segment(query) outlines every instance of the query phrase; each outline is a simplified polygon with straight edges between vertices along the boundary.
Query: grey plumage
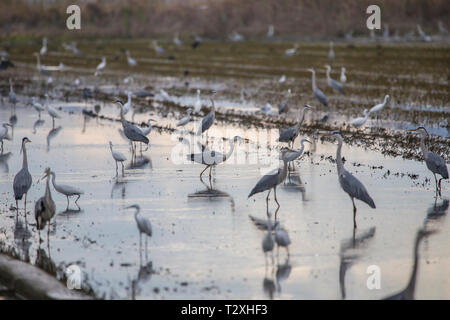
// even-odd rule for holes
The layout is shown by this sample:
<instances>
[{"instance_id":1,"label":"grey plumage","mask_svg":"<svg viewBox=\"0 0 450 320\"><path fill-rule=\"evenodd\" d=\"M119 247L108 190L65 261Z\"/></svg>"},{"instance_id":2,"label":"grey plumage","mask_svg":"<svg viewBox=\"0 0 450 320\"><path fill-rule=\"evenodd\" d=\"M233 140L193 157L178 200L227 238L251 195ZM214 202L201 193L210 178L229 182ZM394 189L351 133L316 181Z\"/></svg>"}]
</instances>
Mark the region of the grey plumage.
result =
<instances>
[{"instance_id":1,"label":"grey plumage","mask_svg":"<svg viewBox=\"0 0 450 320\"><path fill-rule=\"evenodd\" d=\"M47 177L45 195L39 198L35 204L35 216L37 229L40 230L44 229L45 225L50 222L54 215L56 210L56 206L52 198L49 184L50 174L50 168L46 168L45 172L45 176L41 178ZM48 227L48 238L50 231L50 224Z\"/></svg>"},{"instance_id":2,"label":"grey plumage","mask_svg":"<svg viewBox=\"0 0 450 320\"><path fill-rule=\"evenodd\" d=\"M344 89L342 85L337 81L331 78L330 74L331 72L331 66L329 65L325 65L326 70L327 82L330 87L334 90L341 92L339 93L344 93Z\"/></svg>"},{"instance_id":3,"label":"grey plumage","mask_svg":"<svg viewBox=\"0 0 450 320\"><path fill-rule=\"evenodd\" d=\"M138 127L131 124L124 119L123 112L123 104L120 100L116 100L116 103L118 103L121 109L121 120L125 136L130 140L136 142L141 142L147 144L149 143L149 140L142 132Z\"/></svg>"},{"instance_id":4,"label":"grey plumage","mask_svg":"<svg viewBox=\"0 0 450 320\"><path fill-rule=\"evenodd\" d=\"M281 169L279 168L273 173L264 175L258 182L251 191L247 198L249 198L255 194L265 191L266 191L278 185L278 176L280 175Z\"/></svg>"},{"instance_id":5,"label":"grey plumage","mask_svg":"<svg viewBox=\"0 0 450 320\"><path fill-rule=\"evenodd\" d=\"M312 74L312 89L314 94L318 101L324 105L324 106L328 106L327 98L326 97L324 93L318 88L317 89L315 78L315 73L314 69L308 69Z\"/></svg>"},{"instance_id":6,"label":"grey plumage","mask_svg":"<svg viewBox=\"0 0 450 320\"><path fill-rule=\"evenodd\" d=\"M299 134L299 131L302 124L304 120L306 111L311 108L310 107L309 105L306 105L303 110L302 115L297 124L283 131L280 135L278 141L283 142L291 142L293 143Z\"/></svg>"},{"instance_id":7,"label":"grey plumage","mask_svg":"<svg viewBox=\"0 0 450 320\"><path fill-rule=\"evenodd\" d=\"M213 98L217 92L215 91L213 91L210 99L212 104L211 111L202 119L201 124L198 130L197 134L201 134L208 130L213 124L215 120L215 106Z\"/></svg>"},{"instance_id":8,"label":"grey plumage","mask_svg":"<svg viewBox=\"0 0 450 320\"><path fill-rule=\"evenodd\" d=\"M24 195L26 195L31 186L32 182L32 177L28 170L27 154L26 147L25 148L26 143L31 142L26 136L22 140L21 152L23 153L23 162L22 169L18 172L14 178L13 184L14 196L15 196L16 204L18 200L21 200ZM25 209L26 207L26 196L25 197Z\"/></svg>"}]
</instances>

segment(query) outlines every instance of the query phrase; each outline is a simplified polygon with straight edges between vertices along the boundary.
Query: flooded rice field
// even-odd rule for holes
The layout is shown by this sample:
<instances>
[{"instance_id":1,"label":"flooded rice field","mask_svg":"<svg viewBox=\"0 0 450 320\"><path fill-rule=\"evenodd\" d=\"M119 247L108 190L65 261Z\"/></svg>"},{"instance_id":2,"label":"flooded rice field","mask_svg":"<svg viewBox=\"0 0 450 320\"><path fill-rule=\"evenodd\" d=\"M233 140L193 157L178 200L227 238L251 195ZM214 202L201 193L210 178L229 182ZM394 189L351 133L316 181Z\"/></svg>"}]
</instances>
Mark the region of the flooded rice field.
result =
<instances>
[{"instance_id":1,"label":"flooded rice field","mask_svg":"<svg viewBox=\"0 0 450 320\"><path fill-rule=\"evenodd\" d=\"M297 56L286 57L284 53L293 43L203 43L195 50L187 46L179 48L162 42L167 54L156 55L147 41L112 41L79 42L83 56L75 56L53 43L40 63L49 66L65 65L64 70L44 75L36 70L37 43L24 41L10 43L10 54L16 67L0 72L0 84L3 100L0 110L1 123L12 123L0 159L0 242L2 251L34 264L64 280L66 267L76 264L82 271L82 288L96 297L110 299L383 299L401 291L416 299L450 298L450 223L447 217L449 202L449 180L443 180L441 196L436 194L434 176L427 168L420 150L419 135L406 130L424 126L430 135L426 142L430 150L449 161L449 70L450 52L448 44L335 44L335 60L328 60L328 43L300 43ZM265 225L267 219L266 192L247 197L263 174L279 166L280 147L287 144L278 142L279 130L295 124L305 103L313 106L301 127L300 136L308 139L303 157L295 162L285 181L277 187L278 210L272 191L267 209L290 236L289 254L282 246L265 255L260 244L267 233ZM209 112L211 90L220 92L215 96L216 121L201 140L209 149L227 153L234 135L247 139L236 143L233 155L228 161L213 168L211 180L206 170L202 180L198 176L206 166L186 161L184 151L197 148L194 136L196 121ZM48 166L56 173L56 182L73 186L85 191L76 204L50 186L57 212L50 225L50 237L47 243L47 227L42 231L40 244L34 216L34 203L45 193L44 171ZM340 187L336 171L336 141L320 137L331 130L340 130L344 138L342 152L345 168L361 180L376 203L376 210L357 200L357 229L353 225L352 201ZM137 146L136 158L132 158L130 143L121 133L119 108L113 101L119 98L126 101L127 91L133 92L131 111L126 116L127 121L140 125L153 118L149 148ZM21 144L23 136L32 141L26 144L29 168L33 181L27 196L27 213L25 221L23 201L19 201L18 216L12 186L15 174L22 168ZM142 215L151 221L153 234L141 248L133 210L125 207L139 203ZM385 95L390 95L390 101L377 118L371 116L359 130L349 126L349 122L383 100ZM324 64L331 64L333 79L339 79L341 66L348 70L344 94L332 92L326 81ZM328 97L329 107L322 106L313 96L309 67L316 69L317 85ZM46 110L39 114L30 104L31 96L56 109L60 116L54 123ZM108 141L126 157L124 173L117 171ZM175 127L188 107L200 107L186 127ZM289 112L279 115L277 105L285 99L289 88L292 93L288 104ZM13 81L18 100L15 106L8 102L9 78ZM129 50L139 64L134 68L127 66L124 50ZM107 57L107 67L96 77L94 71L102 56ZM379 273L379 286L371 286L374 267ZM260 110L268 101L273 108L264 114ZM197 89L200 93L201 104L197 103ZM300 148L299 137L294 146Z\"/></svg>"}]
</instances>

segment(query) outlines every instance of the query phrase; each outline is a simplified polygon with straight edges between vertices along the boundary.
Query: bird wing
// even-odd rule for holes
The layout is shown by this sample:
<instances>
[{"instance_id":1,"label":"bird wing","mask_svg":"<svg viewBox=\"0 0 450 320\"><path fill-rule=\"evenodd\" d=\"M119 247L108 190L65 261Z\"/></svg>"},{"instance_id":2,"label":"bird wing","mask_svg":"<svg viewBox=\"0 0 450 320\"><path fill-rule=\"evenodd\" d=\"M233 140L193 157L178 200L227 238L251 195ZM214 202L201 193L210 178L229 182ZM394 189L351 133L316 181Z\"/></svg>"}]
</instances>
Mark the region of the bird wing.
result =
<instances>
[{"instance_id":1,"label":"bird wing","mask_svg":"<svg viewBox=\"0 0 450 320\"><path fill-rule=\"evenodd\" d=\"M212 114L209 114L202 119L201 130L202 133L209 129L212 125L214 121L214 118Z\"/></svg>"},{"instance_id":2,"label":"bird wing","mask_svg":"<svg viewBox=\"0 0 450 320\"><path fill-rule=\"evenodd\" d=\"M360 200L368 204L371 208L376 208L375 204L372 198L371 198L363 184L355 177L349 172L344 169L342 173L339 176L339 181L342 189L352 197Z\"/></svg>"},{"instance_id":3,"label":"bird wing","mask_svg":"<svg viewBox=\"0 0 450 320\"><path fill-rule=\"evenodd\" d=\"M437 173L441 175L444 179L448 179L449 177L447 166L443 158L436 154L432 152L428 152L426 159L426 164L429 170L430 170L434 173Z\"/></svg>"},{"instance_id":4,"label":"bird wing","mask_svg":"<svg viewBox=\"0 0 450 320\"><path fill-rule=\"evenodd\" d=\"M314 91L316 97L323 105L328 106L327 98L326 97L322 91L320 89L316 88Z\"/></svg>"},{"instance_id":5,"label":"bird wing","mask_svg":"<svg viewBox=\"0 0 450 320\"><path fill-rule=\"evenodd\" d=\"M279 138L278 141L283 142L288 142L292 140L295 136L296 130L295 131L295 126L294 126L285 130L281 133Z\"/></svg>"},{"instance_id":6,"label":"bird wing","mask_svg":"<svg viewBox=\"0 0 450 320\"><path fill-rule=\"evenodd\" d=\"M280 172L280 169L278 168L275 173L271 174L264 175L258 182L255 186L250 193L248 197L250 197L255 194L261 192L265 191L270 189L277 185L278 181L278 176Z\"/></svg>"},{"instance_id":7,"label":"bird wing","mask_svg":"<svg viewBox=\"0 0 450 320\"><path fill-rule=\"evenodd\" d=\"M84 192L79 189L76 188L72 186L66 185L59 185L58 187L64 191L66 193L70 195L72 194L72 195L76 194L76 195L80 194L84 194Z\"/></svg>"},{"instance_id":8,"label":"bird wing","mask_svg":"<svg viewBox=\"0 0 450 320\"><path fill-rule=\"evenodd\" d=\"M28 191L31 186L32 182L32 178L27 169L26 168L22 168L16 175L13 182L13 186L15 198L16 200L20 200L24 194Z\"/></svg>"},{"instance_id":9,"label":"bird wing","mask_svg":"<svg viewBox=\"0 0 450 320\"><path fill-rule=\"evenodd\" d=\"M113 151L113 156L115 159L116 160L121 161L125 161L126 159L126 157L121 153L117 151Z\"/></svg>"},{"instance_id":10,"label":"bird wing","mask_svg":"<svg viewBox=\"0 0 450 320\"><path fill-rule=\"evenodd\" d=\"M331 80L331 84L332 88L340 92L340 93L344 93L344 89L342 85L337 81L333 79L329 79Z\"/></svg>"},{"instance_id":11,"label":"bird wing","mask_svg":"<svg viewBox=\"0 0 450 320\"><path fill-rule=\"evenodd\" d=\"M134 141L138 141L147 144L149 143L149 139L145 136L143 135L141 130L139 128L128 123L127 123L124 128L124 132L127 138Z\"/></svg>"}]
</instances>

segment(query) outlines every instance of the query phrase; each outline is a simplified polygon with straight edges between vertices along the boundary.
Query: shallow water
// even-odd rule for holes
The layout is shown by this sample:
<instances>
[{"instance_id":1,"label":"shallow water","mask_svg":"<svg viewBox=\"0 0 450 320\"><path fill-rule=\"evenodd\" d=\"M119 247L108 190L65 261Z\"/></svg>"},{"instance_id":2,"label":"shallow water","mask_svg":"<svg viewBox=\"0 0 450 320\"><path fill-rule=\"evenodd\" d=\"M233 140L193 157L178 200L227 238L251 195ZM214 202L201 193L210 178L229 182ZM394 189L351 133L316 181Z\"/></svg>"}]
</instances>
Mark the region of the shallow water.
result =
<instances>
[{"instance_id":1,"label":"shallow water","mask_svg":"<svg viewBox=\"0 0 450 320\"><path fill-rule=\"evenodd\" d=\"M250 219L249 215L262 219L266 217L265 194L258 194L247 200L249 191L268 167L252 164L223 164L213 170L212 193L206 176L203 184L198 176L203 166L194 164L174 165L170 158L173 147L178 144L177 135L155 130L150 134L151 147L142 154L146 159L142 167L131 169L127 160L125 176L117 178L107 143L110 139L116 148L130 158L129 146L118 134L119 124L105 120L85 118L73 103L54 124L59 130L51 140L47 138L52 126L51 119L43 113L44 123L33 132L32 127L38 116L25 107L17 107L17 123L12 141L5 141L5 152L12 152L0 175L2 241L5 247L13 247L34 263L39 245L32 212L34 202L44 193L45 182L37 183L47 165L55 171L57 182L77 186L86 192L79 201L80 212L72 201L67 212L65 197L52 191L57 207L57 215L50 236L50 257L59 268L74 263L80 265L86 278L83 284L91 286L96 295L111 298L163 299L168 298L216 298L247 299L260 298L299 299L340 299L345 285L345 298L379 299L404 288L408 282L413 263L413 248L417 230L424 227L438 231L425 239L419 248L420 256L415 295L419 299L450 298L449 256L450 224L444 211L440 220L426 220L427 212L434 207L434 181L423 163L384 156L361 148L344 146L343 151L347 168L364 183L377 204L376 211L358 201L356 239L374 228L365 244L341 253L347 241L353 238L352 209L350 200L339 187L334 164L322 156L334 155L336 146L330 142L317 142L315 154L296 163L302 184L295 173L276 193L282 208L277 212L280 223L288 232L292 241L289 260L282 247L273 265L269 256L266 260L260 246L265 232L258 229ZM14 175L21 168L20 141L24 135L33 140L27 147L33 184L28 196L28 232L19 232L23 224L23 201L18 222L9 207L13 205L12 182ZM148 241L148 259L139 253L139 238L132 211L123 208L134 203L141 205L142 214L151 220L154 234ZM253 142L264 129L247 130L234 126L216 126L209 136L219 138L230 133L246 136ZM368 290L366 268L375 264L381 269L381 290ZM256 153L241 143L235 152L249 159ZM340 285L341 261L351 262ZM116 107L105 105L101 112L116 114ZM443 198L448 198L448 184L444 183ZM7 118L10 112L2 108L1 119ZM274 213L276 206L271 198L270 211ZM40 247L48 254L45 241ZM146 114L135 116L145 121ZM413 178L408 177L409 173L418 174ZM445 200L437 200L438 207Z\"/></svg>"}]
</instances>

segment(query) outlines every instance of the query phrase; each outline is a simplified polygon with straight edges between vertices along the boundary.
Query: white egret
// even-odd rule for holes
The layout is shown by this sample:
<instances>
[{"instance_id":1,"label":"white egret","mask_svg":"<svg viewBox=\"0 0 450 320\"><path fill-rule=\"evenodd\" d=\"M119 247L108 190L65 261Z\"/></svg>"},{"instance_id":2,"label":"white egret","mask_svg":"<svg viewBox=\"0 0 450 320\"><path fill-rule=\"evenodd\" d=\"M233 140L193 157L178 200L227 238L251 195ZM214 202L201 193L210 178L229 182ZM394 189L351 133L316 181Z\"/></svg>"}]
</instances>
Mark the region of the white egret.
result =
<instances>
[{"instance_id":1,"label":"white egret","mask_svg":"<svg viewBox=\"0 0 450 320\"><path fill-rule=\"evenodd\" d=\"M147 253L147 238L152 236L152 227L150 222L147 218L143 217L140 213L140 206L136 204L126 207L126 209L135 209L135 213L134 214L137 227L139 231L140 241L140 249L142 246L142 235L144 232L145 238L145 250Z\"/></svg>"},{"instance_id":2,"label":"white egret","mask_svg":"<svg viewBox=\"0 0 450 320\"><path fill-rule=\"evenodd\" d=\"M72 196L77 196L77 200L76 198L75 203L78 206L77 202L82 194L84 194L85 193L81 190L77 188L71 186L59 184L57 184L55 180L56 176L56 175L52 170L50 173L52 177L52 183L56 191L66 196L67 200L67 209L69 206L69 197Z\"/></svg>"},{"instance_id":3,"label":"white egret","mask_svg":"<svg viewBox=\"0 0 450 320\"><path fill-rule=\"evenodd\" d=\"M122 174L124 171L124 167L123 162L126 161L126 157L120 152L116 151L113 150L113 146L111 141L109 141L109 144L112 156L115 161L116 165L116 175L118 170L118 164L116 163L120 162L122 166Z\"/></svg>"},{"instance_id":4,"label":"white egret","mask_svg":"<svg viewBox=\"0 0 450 320\"><path fill-rule=\"evenodd\" d=\"M349 122L349 126L350 125L356 128L359 128L365 124L367 120L370 113L366 108L364 111L364 117L359 117L354 119Z\"/></svg>"},{"instance_id":5,"label":"white egret","mask_svg":"<svg viewBox=\"0 0 450 320\"><path fill-rule=\"evenodd\" d=\"M132 67L135 67L137 64L136 60L134 59L130 56L130 53L127 49L126 52L126 56L128 65Z\"/></svg>"},{"instance_id":6,"label":"white egret","mask_svg":"<svg viewBox=\"0 0 450 320\"><path fill-rule=\"evenodd\" d=\"M194 109L190 108L187 111L187 115L181 119L179 121L176 126L178 127L180 126L184 126L191 121L191 114L193 110Z\"/></svg>"},{"instance_id":7,"label":"white egret","mask_svg":"<svg viewBox=\"0 0 450 320\"><path fill-rule=\"evenodd\" d=\"M345 67L341 67L341 71L340 80L342 84L345 84L347 82L347 78L345 72L346 72L346 68Z\"/></svg>"},{"instance_id":8,"label":"white egret","mask_svg":"<svg viewBox=\"0 0 450 320\"><path fill-rule=\"evenodd\" d=\"M196 95L197 93L196 100L194 107L194 111L195 113L199 113L201 109L201 99L200 95L201 91L198 89L197 88Z\"/></svg>"},{"instance_id":9,"label":"white egret","mask_svg":"<svg viewBox=\"0 0 450 320\"><path fill-rule=\"evenodd\" d=\"M102 58L101 62L97 65L96 70L94 74L94 76L96 76L106 67L107 63L106 57L102 57Z\"/></svg>"},{"instance_id":10,"label":"white egret","mask_svg":"<svg viewBox=\"0 0 450 320\"><path fill-rule=\"evenodd\" d=\"M376 118L378 121L378 116L379 114L386 105L388 100L389 100L390 96L388 95L386 95L384 99L383 103L378 104L374 106L370 109L369 114L376 114Z\"/></svg>"}]
</instances>

